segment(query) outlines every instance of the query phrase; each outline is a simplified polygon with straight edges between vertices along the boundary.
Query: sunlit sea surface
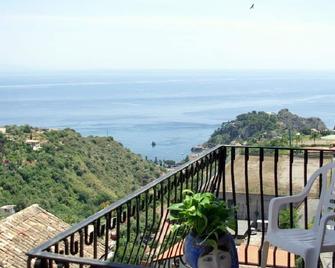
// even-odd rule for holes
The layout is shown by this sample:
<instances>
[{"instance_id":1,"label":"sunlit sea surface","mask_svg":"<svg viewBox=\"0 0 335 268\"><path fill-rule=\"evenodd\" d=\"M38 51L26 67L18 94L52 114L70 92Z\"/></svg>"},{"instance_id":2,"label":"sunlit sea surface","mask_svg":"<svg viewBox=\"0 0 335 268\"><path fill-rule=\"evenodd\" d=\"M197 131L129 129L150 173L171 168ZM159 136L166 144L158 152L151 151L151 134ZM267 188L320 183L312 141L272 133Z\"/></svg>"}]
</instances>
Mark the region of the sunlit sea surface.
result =
<instances>
[{"instance_id":1,"label":"sunlit sea surface","mask_svg":"<svg viewBox=\"0 0 335 268\"><path fill-rule=\"evenodd\" d=\"M286 108L299 115L320 117L332 129L335 123L335 72L321 72L219 71L109 71L98 72L37 73L15 74L0 74L0 125L15 124L29 124L37 127L60 128L70 127L85 135L112 136L134 152L150 158L181 160L190 152L190 148L207 140L211 134L222 122L234 119L239 114L255 110L273 112ZM154 140L156 147L150 146Z\"/></svg>"}]
</instances>

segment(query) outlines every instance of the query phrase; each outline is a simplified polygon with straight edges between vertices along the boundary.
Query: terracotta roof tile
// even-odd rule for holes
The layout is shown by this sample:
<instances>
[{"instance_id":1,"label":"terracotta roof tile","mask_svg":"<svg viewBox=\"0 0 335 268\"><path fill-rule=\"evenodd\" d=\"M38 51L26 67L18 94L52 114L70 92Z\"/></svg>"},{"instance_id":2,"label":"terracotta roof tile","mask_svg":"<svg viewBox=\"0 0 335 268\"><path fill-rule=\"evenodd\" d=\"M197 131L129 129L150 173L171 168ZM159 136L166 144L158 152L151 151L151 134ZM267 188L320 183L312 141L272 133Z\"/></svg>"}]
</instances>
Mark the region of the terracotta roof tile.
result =
<instances>
[{"instance_id":1,"label":"terracotta roof tile","mask_svg":"<svg viewBox=\"0 0 335 268\"><path fill-rule=\"evenodd\" d=\"M66 223L52 214L41 208L35 204L0 221L0 268L15 267L26 267L26 262L27 258L25 253L43 242L68 228L69 224Z\"/></svg>"}]
</instances>

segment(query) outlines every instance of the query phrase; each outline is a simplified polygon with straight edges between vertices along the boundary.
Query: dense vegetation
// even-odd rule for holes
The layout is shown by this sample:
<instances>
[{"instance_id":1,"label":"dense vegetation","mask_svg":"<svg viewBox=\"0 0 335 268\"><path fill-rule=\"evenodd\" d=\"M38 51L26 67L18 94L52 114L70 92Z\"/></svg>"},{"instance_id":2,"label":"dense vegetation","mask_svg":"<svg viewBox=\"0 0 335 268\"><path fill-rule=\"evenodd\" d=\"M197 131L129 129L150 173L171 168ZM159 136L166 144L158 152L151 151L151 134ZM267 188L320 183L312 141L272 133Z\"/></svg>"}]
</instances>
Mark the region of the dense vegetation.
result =
<instances>
[{"instance_id":1,"label":"dense vegetation","mask_svg":"<svg viewBox=\"0 0 335 268\"><path fill-rule=\"evenodd\" d=\"M289 139L296 141L304 136L316 137L318 133L326 133L327 129L324 123L318 118L303 118L291 113L287 109L283 109L276 114L275 113L257 112L255 111L244 114L238 115L236 119L232 121L223 123L220 128L213 133L207 143L208 146L213 146L217 144L229 144L233 142L244 144L254 144L286 146L289 142Z\"/></svg>"},{"instance_id":2,"label":"dense vegetation","mask_svg":"<svg viewBox=\"0 0 335 268\"><path fill-rule=\"evenodd\" d=\"M0 133L0 205L15 204L17 210L36 203L66 221L72 223L88 216L130 192L145 184L162 173L162 169L152 163L145 160L126 149L111 137L82 137L76 131L69 129L52 131L35 129L28 126L8 126L6 135ZM33 145L27 143L27 138L40 141L41 148L33 150Z\"/></svg>"}]
</instances>

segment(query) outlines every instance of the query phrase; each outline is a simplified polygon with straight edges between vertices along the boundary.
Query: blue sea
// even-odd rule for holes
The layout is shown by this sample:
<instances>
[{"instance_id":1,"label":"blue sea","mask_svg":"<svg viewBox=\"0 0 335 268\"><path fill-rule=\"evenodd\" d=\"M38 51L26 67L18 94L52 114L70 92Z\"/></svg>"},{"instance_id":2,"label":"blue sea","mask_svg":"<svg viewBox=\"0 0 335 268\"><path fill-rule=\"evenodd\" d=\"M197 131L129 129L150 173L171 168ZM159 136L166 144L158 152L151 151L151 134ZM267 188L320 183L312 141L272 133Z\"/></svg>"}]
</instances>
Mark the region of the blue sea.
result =
<instances>
[{"instance_id":1,"label":"blue sea","mask_svg":"<svg viewBox=\"0 0 335 268\"><path fill-rule=\"evenodd\" d=\"M319 116L329 128L333 128L335 123L335 72L271 71L106 71L84 72L76 72L0 74L0 125L27 124L38 127L59 128L71 127L83 135L112 136L132 151L150 159L172 159L178 161L186 157L192 147L207 141L211 134L223 122L234 119L238 114L255 110L273 112L286 108L302 116ZM154 140L156 147L150 146Z\"/></svg>"}]
</instances>

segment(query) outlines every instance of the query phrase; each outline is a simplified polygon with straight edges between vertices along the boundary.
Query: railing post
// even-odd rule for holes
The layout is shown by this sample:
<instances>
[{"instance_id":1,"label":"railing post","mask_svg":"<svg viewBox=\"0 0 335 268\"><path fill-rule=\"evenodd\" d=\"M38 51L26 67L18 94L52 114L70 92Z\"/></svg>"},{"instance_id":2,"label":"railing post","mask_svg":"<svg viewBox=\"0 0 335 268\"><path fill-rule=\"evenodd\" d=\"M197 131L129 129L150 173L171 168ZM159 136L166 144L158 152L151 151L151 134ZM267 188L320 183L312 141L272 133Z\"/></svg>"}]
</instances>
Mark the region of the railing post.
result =
<instances>
[{"instance_id":1,"label":"railing post","mask_svg":"<svg viewBox=\"0 0 335 268\"><path fill-rule=\"evenodd\" d=\"M264 204L264 200L263 181L263 171L264 153L264 148L259 148L259 172L260 190L261 208L261 217L262 229L261 246L258 252L259 256L259 262L261 259L261 253L265 236L264 234L265 230L265 224L264 219L265 221L264 212L265 211ZM260 266L260 263L259 264Z\"/></svg>"},{"instance_id":2,"label":"railing post","mask_svg":"<svg viewBox=\"0 0 335 268\"><path fill-rule=\"evenodd\" d=\"M27 266L25 267L30 268L31 268L32 257L28 256L27 261Z\"/></svg>"},{"instance_id":3,"label":"railing post","mask_svg":"<svg viewBox=\"0 0 335 268\"><path fill-rule=\"evenodd\" d=\"M249 153L249 149L250 148L246 147L244 153L244 165L245 185L245 192L247 215L248 230L247 245L245 248L244 255L245 253L245 258L244 262L247 263L248 261L248 249L250 242L251 231L250 212L249 192L249 175L248 171Z\"/></svg>"},{"instance_id":4,"label":"railing post","mask_svg":"<svg viewBox=\"0 0 335 268\"><path fill-rule=\"evenodd\" d=\"M234 147L231 147L231 153L230 155L231 161L230 165L231 169L231 189L232 191L233 205L235 209L237 205L236 193L235 180L235 169L236 151L236 147L232 146ZM238 222L237 217L237 213L236 209L234 213L235 219L235 236L234 236L236 239L238 232Z\"/></svg>"},{"instance_id":5,"label":"railing post","mask_svg":"<svg viewBox=\"0 0 335 268\"><path fill-rule=\"evenodd\" d=\"M225 146L221 147L220 147L219 151L218 168L218 183L216 192L216 196L219 197L220 191L220 187L222 184L222 199L225 200L226 200L226 195L225 190L226 192L225 185L225 172L226 158L227 150Z\"/></svg>"},{"instance_id":6,"label":"railing post","mask_svg":"<svg viewBox=\"0 0 335 268\"><path fill-rule=\"evenodd\" d=\"M319 159L319 167L322 167L323 166L324 154L324 153L321 149ZM319 187L319 197L321 196L322 184L322 174L320 174Z\"/></svg>"},{"instance_id":7,"label":"railing post","mask_svg":"<svg viewBox=\"0 0 335 268\"><path fill-rule=\"evenodd\" d=\"M35 263L34 264L34 268L47 268L49 267L48 262L46 259L36 259Z\"/></svg>"},{"instance_id":8,"label":"railing post","mask_svg":"<svg viewBox=\"0 0 335 268\"><path fill-rule=\"evenodd\" d=\"M304 187L306 186L307 182L307 178L308 160L308 150L304 150ZM308 229L308 201L307 196L304 201L304 225L305 229Z\"/></svg>"}]
</instances>

